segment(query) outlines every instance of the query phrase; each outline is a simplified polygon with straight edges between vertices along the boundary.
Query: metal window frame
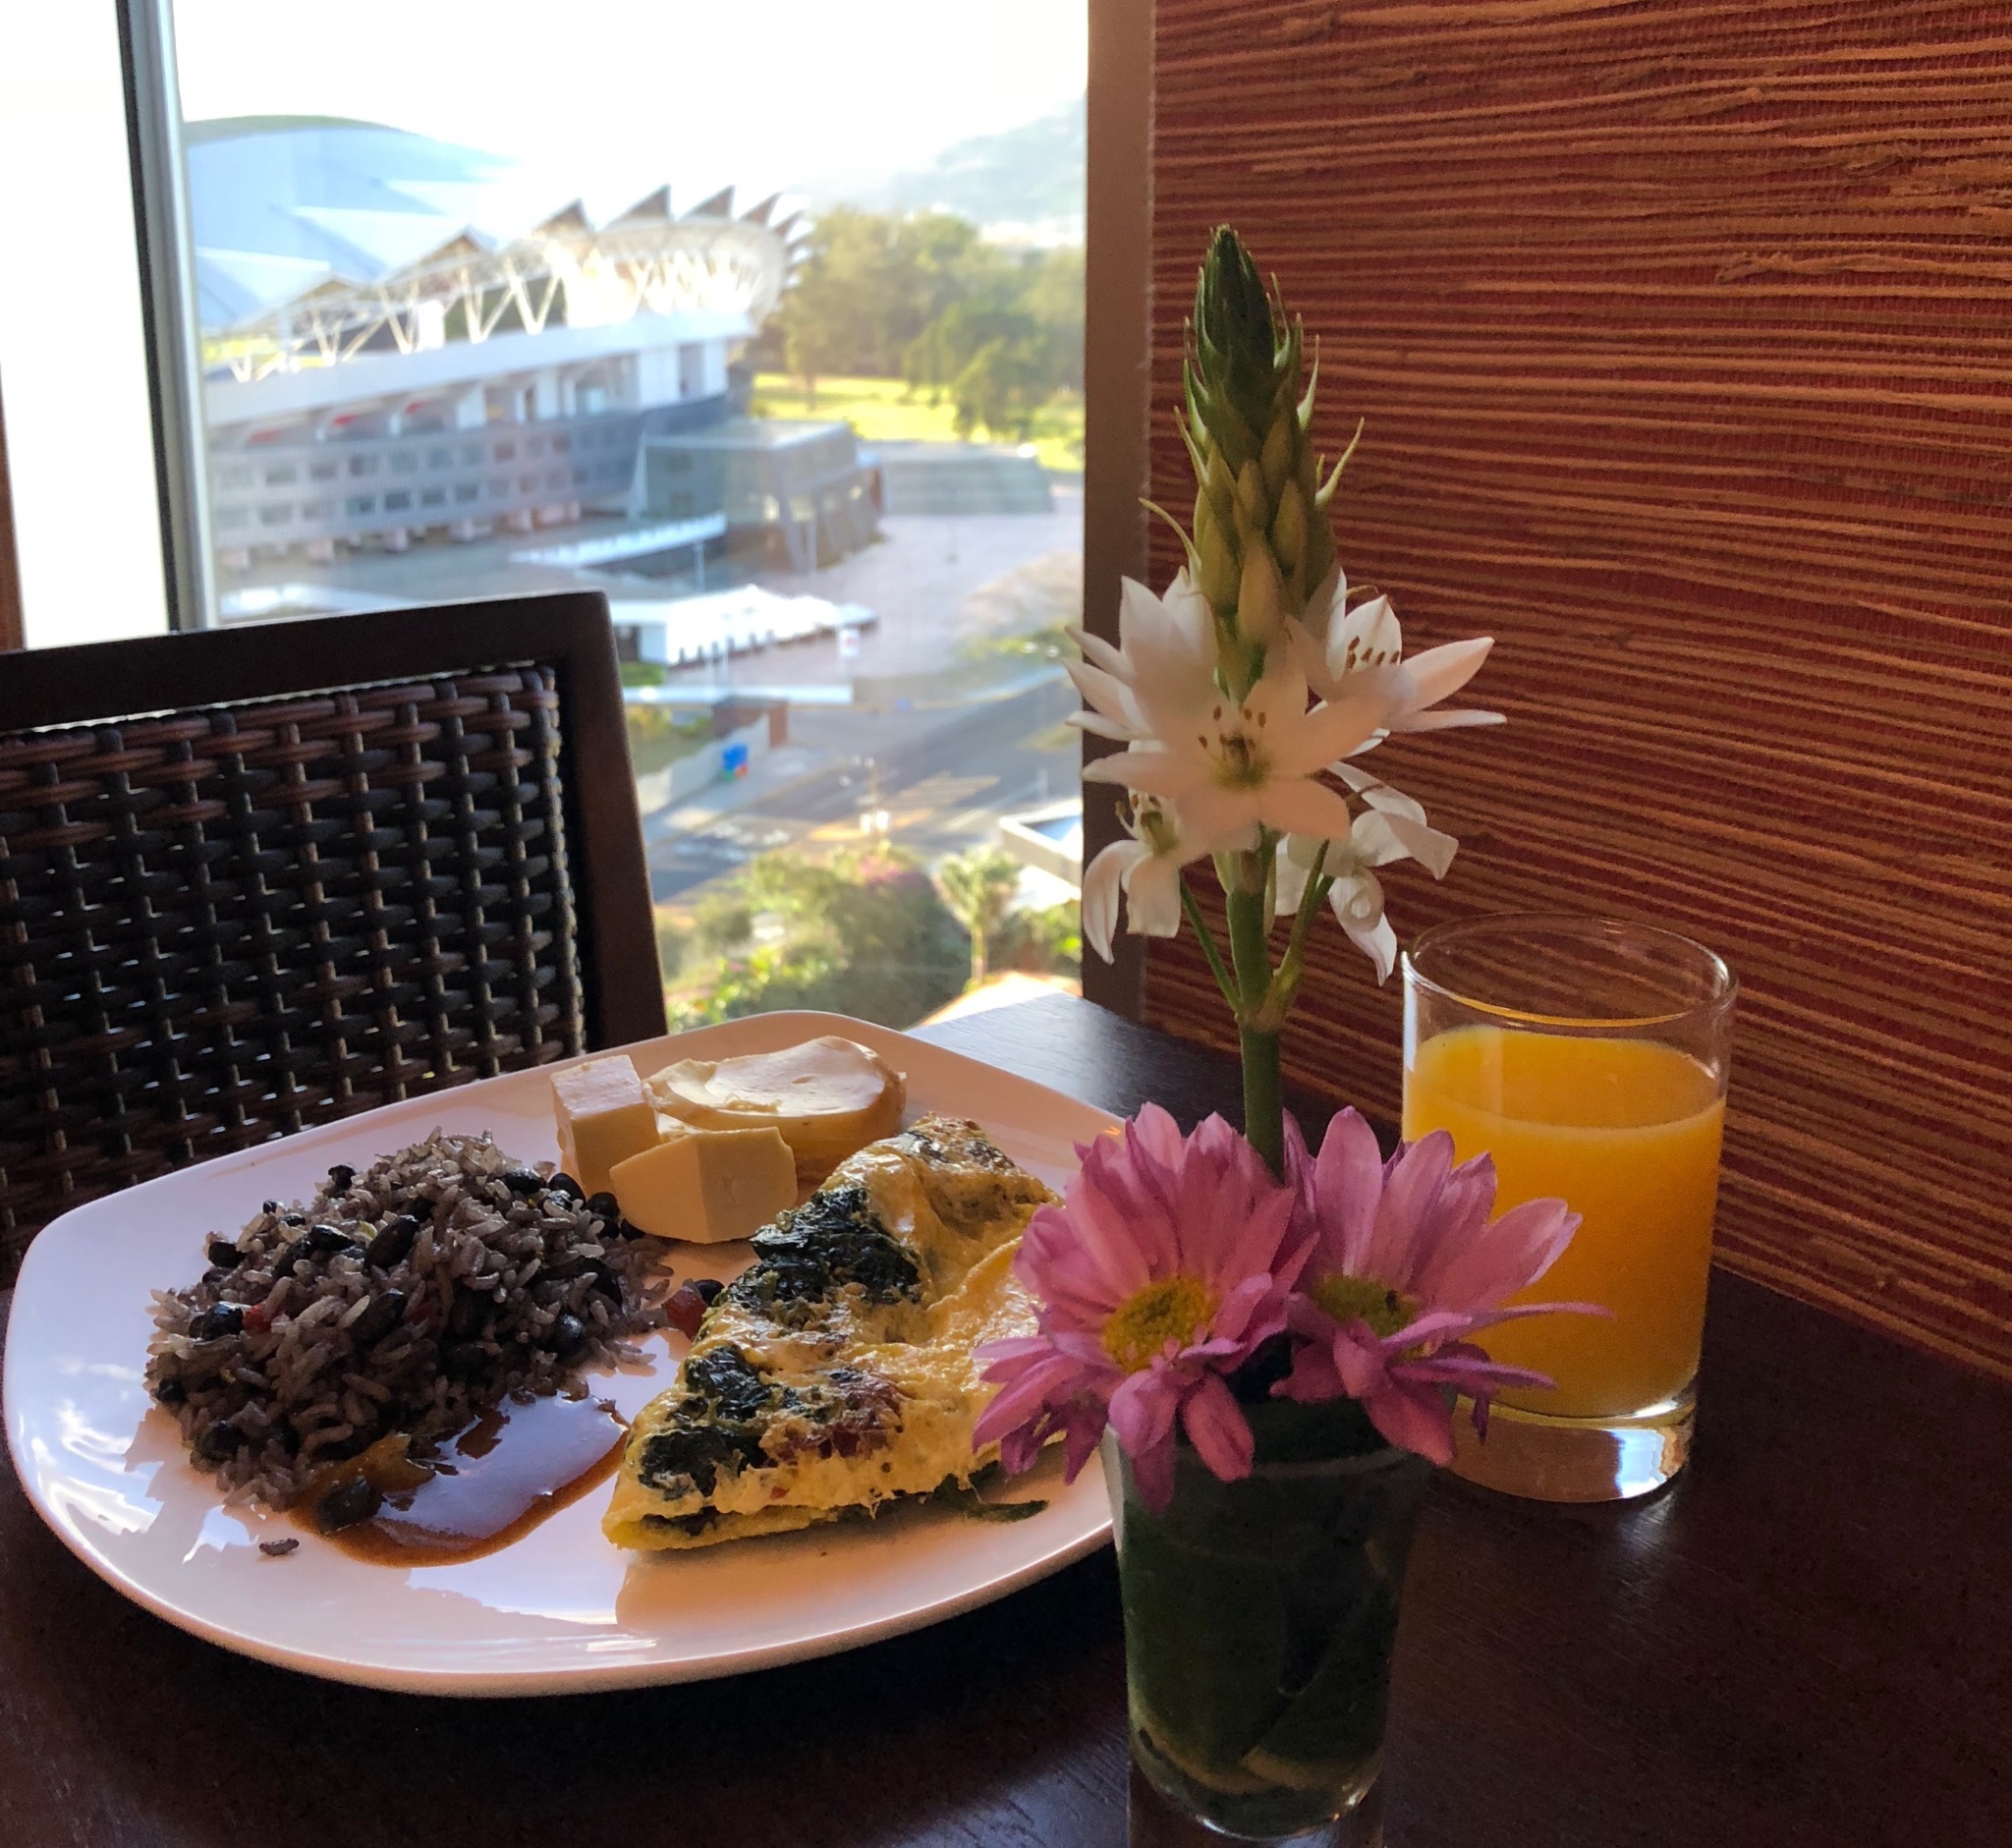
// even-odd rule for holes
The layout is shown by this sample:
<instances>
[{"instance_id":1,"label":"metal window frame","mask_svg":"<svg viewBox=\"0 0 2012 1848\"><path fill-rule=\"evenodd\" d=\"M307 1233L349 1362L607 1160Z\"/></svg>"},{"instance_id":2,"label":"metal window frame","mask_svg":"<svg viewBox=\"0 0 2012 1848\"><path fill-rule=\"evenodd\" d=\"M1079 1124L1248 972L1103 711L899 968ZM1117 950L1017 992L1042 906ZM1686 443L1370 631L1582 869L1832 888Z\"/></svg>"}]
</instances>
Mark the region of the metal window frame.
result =
<instances>
[{"instance_id":1,"label":"metal window frame","mask_svg":"<svg viewBox=\"0 0 2012 1848\"><path fill-rule=\"evenodd\" d=\"M1088 167L1086 212L1086 465L1084 512L1085 624L1091 633L1116 644L1122 579L1146 577L1150 397L1153 0L1089 0ZM1086 997L1135 1020L1144 1012L1145 939L1121 931L1108 964L1086 944L1081 960ZM1116 790L1108 784L1085 783L1083 789L1085 866L1104 846L1122 837ZM1084 762L1122 747L1085 733Z\"/></svg>"},{"instance_id":2,"label":"metal window frame","mask_svg":"<svg viewBox=\"0 0 2012 1848\"><path fill-rule=\"evenodd\" d=\"M133 182L142 318L146 349L169 628L199 631L216 625L207 470L202 418L199 333L176 59L172 0L116 0Z\"/></svg>"}]
</instances>

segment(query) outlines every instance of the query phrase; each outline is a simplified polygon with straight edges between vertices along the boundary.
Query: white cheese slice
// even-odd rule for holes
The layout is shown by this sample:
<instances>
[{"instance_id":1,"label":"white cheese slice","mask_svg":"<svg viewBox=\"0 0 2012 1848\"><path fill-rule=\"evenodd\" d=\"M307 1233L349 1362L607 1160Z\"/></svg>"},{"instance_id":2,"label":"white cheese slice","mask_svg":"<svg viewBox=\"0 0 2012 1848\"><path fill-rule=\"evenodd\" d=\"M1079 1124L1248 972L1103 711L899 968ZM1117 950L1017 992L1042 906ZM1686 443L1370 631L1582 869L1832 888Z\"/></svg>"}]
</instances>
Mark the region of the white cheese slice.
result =
<instances>
[{"instance_id":1,"label":"white cheese slice","mask_svg":"<svg viewBox=\"0 0 2012 1848\"><path fill-rule=\"evenodd\" d=\"M645 1088L660 1110L701 1129L724 1129L773 1124L795 1151L800 1183L813 1186L856 1149L898 1131L906 1098L904 1078L869 1048L832 1035L777 1051L718 1061L684 1060L651 1076Z\"/></svg>"},{"instance_id":2,"label":"white cheese slice","mask_svg":"<svg viewBox=\"0 0 2012 1848\"><path fill-rule=\"evenodd\" d=\"M635 1228L657 1236L706 1244L746 1239L797 1201L796 1161L789 1147L773 1126L726 1130L690 1130L616 1163L610 1180L624 1219Z\"/></svg>"},{"instance_id":3,"label":"white cheese slice","mask_svg":"<svg viewBox=\"0 0 2012 1848\"><path fill-rule=\"evenodd\" d=\"M653 1146L658 1140L657 1119L631 1060L617 1053L555 1074L551 1082L562 1166L589 1196L609 1189L610 1170L619 1161Z\"/></svg>"}]
</instances>

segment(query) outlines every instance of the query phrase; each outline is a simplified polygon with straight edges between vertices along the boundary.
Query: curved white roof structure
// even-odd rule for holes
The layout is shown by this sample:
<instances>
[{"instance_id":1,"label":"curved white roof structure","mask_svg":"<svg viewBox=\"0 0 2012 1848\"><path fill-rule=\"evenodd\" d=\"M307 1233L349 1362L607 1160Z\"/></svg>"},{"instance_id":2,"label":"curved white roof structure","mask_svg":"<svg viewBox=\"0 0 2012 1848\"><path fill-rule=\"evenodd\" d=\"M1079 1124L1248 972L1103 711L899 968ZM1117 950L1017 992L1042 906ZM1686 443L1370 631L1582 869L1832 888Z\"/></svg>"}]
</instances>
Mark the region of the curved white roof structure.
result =
<instances>
[{"instance_id":1,"label":"curved white roof structure","mask_svg":"<svg viewBox=\"0 0 2012 1848\"><path fill-rule=\"evenodd\" d=\"M281 396L332 400L363 384L361 375L337 385L328 370L402 356L434 355L428 374L479 376L487 367L473 351L497 334L555 335L550 351L627 344L590 335L644 315L677 318L694 336L751 335L773 307L789 275L791 219L772 224L773 197L736 217L731 188L677 215L664 186L598 227L577 200L514 236L483 229L475 214L501 209L512 170L495 158L364 123L254 121L194 125L189 153L205 360L214 387L251 386L279 374L321 373L315 384Z\"/></svg>"}]
</instances>

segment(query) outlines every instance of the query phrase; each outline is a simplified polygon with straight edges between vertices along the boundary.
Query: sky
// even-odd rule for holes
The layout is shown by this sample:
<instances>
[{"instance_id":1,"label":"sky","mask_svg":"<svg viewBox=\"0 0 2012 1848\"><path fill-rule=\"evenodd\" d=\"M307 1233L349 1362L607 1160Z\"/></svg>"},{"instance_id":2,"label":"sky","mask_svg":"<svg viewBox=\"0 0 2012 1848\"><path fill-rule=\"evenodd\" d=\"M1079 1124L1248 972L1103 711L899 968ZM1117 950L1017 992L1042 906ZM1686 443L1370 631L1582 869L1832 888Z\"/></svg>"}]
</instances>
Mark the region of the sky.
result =
<instances>
[{"instance_id":1,"label":"sky","mask_svg":"<svg viewBox=\"0 0 2012 1848\"><path fill-rule=\"evenodd\" d=\"M338 8L293 0L175 0L175 22L184 116L189 120L248 114L318 114L362 118L514 157L553 204L584 194L591 216L606 216L668 179L681 206L733 183L744 205L769 194L924 166L950 142L1025 124L1081 95L1086 87L1086 0L347 0Z\"/></svg>"}]
</instances>

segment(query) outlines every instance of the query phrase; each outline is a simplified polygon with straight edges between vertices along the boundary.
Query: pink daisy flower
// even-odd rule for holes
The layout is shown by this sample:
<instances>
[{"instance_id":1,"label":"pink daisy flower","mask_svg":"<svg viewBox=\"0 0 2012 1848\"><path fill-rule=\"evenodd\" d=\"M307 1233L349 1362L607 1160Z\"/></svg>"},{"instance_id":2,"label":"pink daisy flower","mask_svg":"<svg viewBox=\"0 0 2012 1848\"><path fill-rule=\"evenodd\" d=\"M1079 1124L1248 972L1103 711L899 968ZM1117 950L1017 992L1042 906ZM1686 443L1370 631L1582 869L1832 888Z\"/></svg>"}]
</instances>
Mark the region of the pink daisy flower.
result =
<instances>
[{"instance_id":1,"label":"pink daisy flower","mask_svg":"<svg viewBox=\"0 0 2012 1848\"><path fill-rule=\"evenodd\" d=\"M1296 1340L1292 1373L1273 1388L1275 1395L1310 1402L1355 1397L1386 1439L1444 1465L1453 1457L1448 1386L1473 1398L1476 1428L1484 1431L1491 1395L1507 1387L1549 1387L1548 1375L1492 1362L1469 1337L1507 1319L1551 1313L1611 1314L1598 1306L1564 1302L1504 1307L1508 1298L1542 1276L1571 1240L1580 1220L1561 1199L1533 1200L1490 1220L1497 1186L1492 1158L1484 1154L1455 1167L1451 1135L1436 1130L1384 1160L1371 1128L1351 1108L1334 1116L1315 1159L1287 1120L1288 1177L1297 1194L1299 1228L1313 1233L1313 1248L1285 1317Z\"/></svg>"},{"instance_id":2,"label":"pink daisy flower","mask_svg":"<svg viewBox=\"0 0 2012 1848\"><path fill-rule=\"evenodd\" d=\"M1214 1475L1227 1482L1249 1474L1255 1446L1250 1428L1225 1378L1285 1325L1285 1298L1313 1246L1305 1231L1295 1238L1296 1192L1278 1183L1250 1145L1217 1116L1185 1138L1166 1111L1148 1103L1121 1132L1078 1148L1083 1163L1060 1205L1039 1209L1023 1237L1016 1271L1041 1305L1038 1335L985 1346L986 1377L1001 1386L974 1428L975 1445L998 1441L1009 1473L1031 1468L1044 1442L1062 1435L1070 1481L1083 1469L1108 1422L1130 1457L1144 1498L1161 1508L1172 1495L1176 1434L1183 1431Z\"/></svg>"}]
</instances>

